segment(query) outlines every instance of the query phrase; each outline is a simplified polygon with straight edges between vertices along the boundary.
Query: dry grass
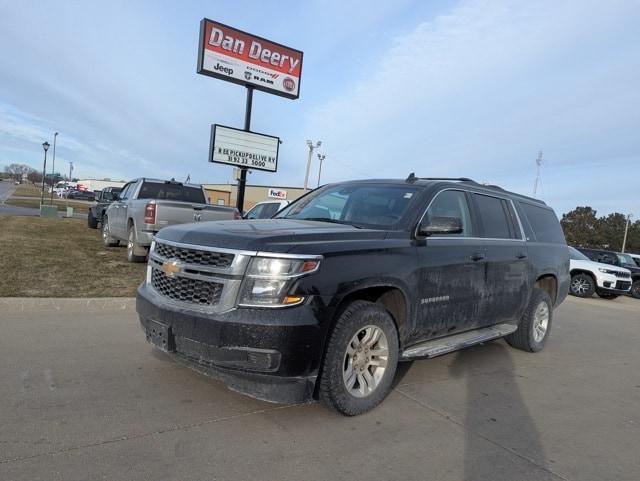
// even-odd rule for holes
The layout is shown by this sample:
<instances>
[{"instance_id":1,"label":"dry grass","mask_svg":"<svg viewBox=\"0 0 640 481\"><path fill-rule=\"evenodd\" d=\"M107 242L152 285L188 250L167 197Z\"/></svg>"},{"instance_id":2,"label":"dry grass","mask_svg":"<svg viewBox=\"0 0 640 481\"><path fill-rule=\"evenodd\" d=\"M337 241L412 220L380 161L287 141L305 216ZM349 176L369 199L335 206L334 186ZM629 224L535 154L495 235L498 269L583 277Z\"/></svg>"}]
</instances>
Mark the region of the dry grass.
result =
<instances>
[{"instance_id":1,"label":"dry grass","mask_svg":"<svg viewBox=\"0 0 640 481\"><path fill-rule=\"evenodd\" d=\"M57 208L58 211L66 212L67 203L68 201L68 206L73 207L75 212L86 214L92 204L84 201L66 200L58 200L54 199L53 203ZM5 204L21 207L25 207L39 209L40 207L40 198L23 198L14 196L5 201ZM50 199L46 196L44 203L49 206L50 203Z\"/></svg>"},{"instance_id":2,"label":"dry grass","mask_svg":"<svg viewBox=\"0 0 640 481\"><path fill-rule=\"evenodd\" d=\"M69 219L50 219L34 217L0 216L0 243L2 251L0 264L5 270L0 277L0 297L107 297L134 296L137 288L144 278L145 264L132 264L127 262L125 250L121 247L103 248L99 230L88 229L84 221Z\"/></svg>"},{"instance_id":3,"label":"dry grass","mask_svg":"<svg viewBox=\"0 0 640 481\"><path fill-rule=\"evenodd\" d=\"M14 197L41 197L41 191L40 187L30 184L21 184L17 186L16 185L16 189L12 195Z\"/></svg>"}]
</instances>

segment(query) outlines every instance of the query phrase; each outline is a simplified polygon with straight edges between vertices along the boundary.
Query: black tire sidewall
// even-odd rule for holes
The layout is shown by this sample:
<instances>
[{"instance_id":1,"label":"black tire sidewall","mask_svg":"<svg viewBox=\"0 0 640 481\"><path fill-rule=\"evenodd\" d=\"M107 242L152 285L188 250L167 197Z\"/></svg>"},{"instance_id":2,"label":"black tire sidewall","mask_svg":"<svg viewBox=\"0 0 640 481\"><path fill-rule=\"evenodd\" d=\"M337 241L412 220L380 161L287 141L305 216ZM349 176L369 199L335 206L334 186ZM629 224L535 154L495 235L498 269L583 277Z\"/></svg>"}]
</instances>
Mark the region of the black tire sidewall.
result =
<instances>
[{"instance_id":1,"label":"black tire sidewall","mask_svg":"<svg viewBox=\"0 0 640 481\"><path fill-rule=\"evenodd\" d=\"M640 299L640 279L634 281L631 288L630 293L631 296L637 299Z\"/></svg>"},{"instance_id":2,"label":"black tire sidewall","mask_svg":"<svg viewBox=\"0 0 640 481\"><path fill-rule=\"evenodd\" d=\"M399 354L399 345L397 329L392 317L383 307L368 301L355 301L342 311L330 335L322 367L320 383L320 398L328 405L344 415L353 416L369 411L379 404L390 392L395 375ZM348 344L356 333L367 325L373 325L383 330L389 346L388 364L383 377L376 389L372 394L364 398L356 398L348 392L343 380L343 366L346 349Z\"/></svg>"}]
</instances>

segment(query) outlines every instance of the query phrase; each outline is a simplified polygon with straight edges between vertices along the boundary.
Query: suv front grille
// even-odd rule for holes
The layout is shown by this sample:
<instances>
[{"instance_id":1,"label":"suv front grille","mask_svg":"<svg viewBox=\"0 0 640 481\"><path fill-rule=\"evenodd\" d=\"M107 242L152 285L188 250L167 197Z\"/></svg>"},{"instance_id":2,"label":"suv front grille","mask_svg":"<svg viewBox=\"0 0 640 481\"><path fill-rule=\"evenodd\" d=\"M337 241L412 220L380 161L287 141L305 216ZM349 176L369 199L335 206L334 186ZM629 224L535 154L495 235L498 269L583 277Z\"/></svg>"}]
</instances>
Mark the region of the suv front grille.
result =
<instances>
[{"instance_id":1,"label":"suv front grille","mask_svg":"<svg viewBox=\"0 0 640 481\"><path fill-rule=\"evenodd\" d=\"M188 264L220 268L227 268L231 266L235 257L234 254L201 250L172 246L172 245L156 242L155 249L155 253L166 259L176 259Z\"/></svg>"},{"instance_id":2,"label":"suv front grille","mask_svg":"<svg viewBox=\"0 0 640 481\"><path fill-rule=\"evenodd\" d=\"M629 273L620 272L616 272L616 277L621 278L629 278L631 277L630 273L628 274Z\"/></svg>"},{"instance_id":3,"label":"suv front grille","mask_svg":"<svg viewBox=\"0 0 640 481\"><path fill-rule=\"evenodd\" d=\"M629 281L617 281L615 287L616 289L623 290L628 290L631 286L631 282Z\"/></svg>"},{"instance_id":4,"label":"suv front grille","mask_svg":"<svg viewBox=\"0 0 640 481\"><path fill-rule=\"evenodd\" d=\"M152 268L151 281L152 287L159 293L173 300L201 305L206 305L210 306L218 304L224 287L222 283L206 281L184 277L169 277L165 275L163 271L154 267Z\"/></svg>"}]
</instances>

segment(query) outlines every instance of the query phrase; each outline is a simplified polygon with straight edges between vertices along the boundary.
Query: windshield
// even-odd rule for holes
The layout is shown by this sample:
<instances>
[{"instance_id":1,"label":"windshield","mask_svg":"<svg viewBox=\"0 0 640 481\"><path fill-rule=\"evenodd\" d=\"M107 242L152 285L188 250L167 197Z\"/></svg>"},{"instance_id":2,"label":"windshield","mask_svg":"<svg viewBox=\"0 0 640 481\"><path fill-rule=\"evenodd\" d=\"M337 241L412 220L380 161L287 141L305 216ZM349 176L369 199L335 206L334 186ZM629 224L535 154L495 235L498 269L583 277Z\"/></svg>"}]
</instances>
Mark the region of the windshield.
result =
<instances>
[{"instance_id":1,"label":"windshield","mask_svg":"<svg viewBox=\"0 0 640 481\"><path fill-rule=\"evenodd\" d=\"M590 260L588 257L576 249L572 247L569 247L569 255L570 259L575 260Z\"/></svg>"},{"instance_id":2,"label":"windshield","mask_svg":"<svg viewBox=\"0 0 640 481\"><path fill-rule=\"evenodd\" d=\"M625 267L636 267L636 265L632 257L627 254L616 254L620 264L621 265Z\"/></svg>"},{"instance_id":3,"label":"windshield","mask_svg":"<svg viewBox=\"0 0 640 481\"><path fill-rule=\"evenodd\" d=\"M412 198L417 191L416 187L401 185L357 184L344 184L325 187L296 202L278 214L276 218L305 219L348 224L360 227L383 228L390 228L398 223L404 216Z\"/></svg>"}]
</instances>

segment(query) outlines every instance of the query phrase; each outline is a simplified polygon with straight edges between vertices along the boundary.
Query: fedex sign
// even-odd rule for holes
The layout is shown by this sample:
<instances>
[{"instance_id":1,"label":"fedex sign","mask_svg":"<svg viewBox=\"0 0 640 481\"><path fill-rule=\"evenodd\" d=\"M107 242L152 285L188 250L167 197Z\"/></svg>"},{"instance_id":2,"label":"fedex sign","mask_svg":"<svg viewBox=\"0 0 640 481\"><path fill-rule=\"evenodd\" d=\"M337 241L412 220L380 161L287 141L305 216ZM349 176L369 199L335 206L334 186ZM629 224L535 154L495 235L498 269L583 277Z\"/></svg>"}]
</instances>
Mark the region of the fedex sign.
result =
<instances>
[{"instance_id":1,"label":"fedex sign","mask_svg":"<svg viewBox=\"0 0 640 481\"><path fill-rule=\"evenodd\" d=\"M273 42L208 19L202 19L200 26L200 33L198 63L198 73L240 84L292 99L298 98L302 66L303 52Z\"/></svg>"}]
</instances>

